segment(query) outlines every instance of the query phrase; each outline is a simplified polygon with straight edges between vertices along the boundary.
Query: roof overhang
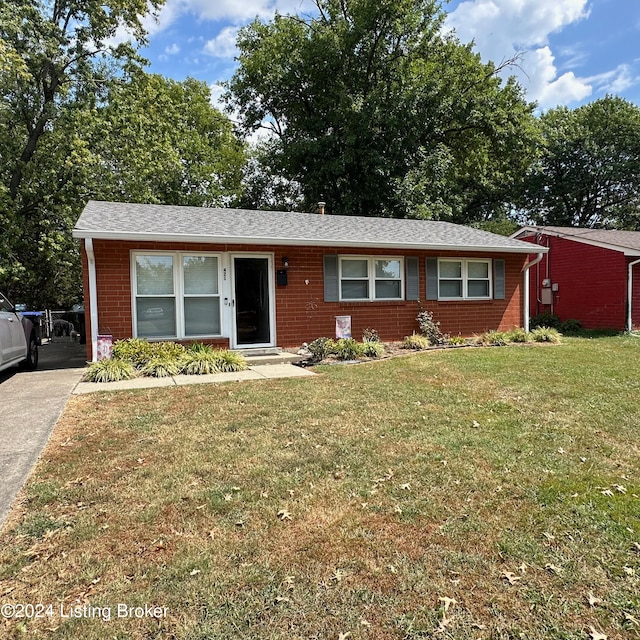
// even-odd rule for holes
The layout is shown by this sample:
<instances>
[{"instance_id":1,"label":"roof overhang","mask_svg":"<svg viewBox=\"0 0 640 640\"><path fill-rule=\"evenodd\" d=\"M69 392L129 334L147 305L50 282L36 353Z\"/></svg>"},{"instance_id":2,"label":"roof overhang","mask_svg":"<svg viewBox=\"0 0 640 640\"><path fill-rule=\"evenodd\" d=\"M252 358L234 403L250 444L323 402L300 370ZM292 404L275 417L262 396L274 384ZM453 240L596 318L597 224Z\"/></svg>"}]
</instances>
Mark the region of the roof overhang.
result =
<instances>
[{"instance_id":1,"label":"roof overhang","mask_svg":"<svg viewBox=\"0 0 640 640\"><path fill-rule=\"evenodd\" d=\"M530 226L521 228L521 229L510 236L513 239L521 239L522 236L530 236L539 234L572 240L580 243L619 252L628 257L640 257L640 252L636 249L586 238L579 235L565 233L555 230L547 229L543 227Z\"/></svg>"},{"instance_id":2,"label":"roof overhang","mask_svg":"<svg viewBox=\"0 0 640 640\"><path fill-rule=\"evenodd\" d=\"M432 250L462 252L502 253L514 253L525 254L547 252L548 248L535 246L530 249L524 247L486 246L461 245L457 244L437 244L360 241L362 242L346 241L322 240L310 238L283 238L244 236L221 236L182 234L172 234L136 232L90 231L75 228L72 236L77 239L90 238L94 239L144 242L169 242L225 244L295 246L370 248L391 249Z\"/></svg>"}]
</instances>

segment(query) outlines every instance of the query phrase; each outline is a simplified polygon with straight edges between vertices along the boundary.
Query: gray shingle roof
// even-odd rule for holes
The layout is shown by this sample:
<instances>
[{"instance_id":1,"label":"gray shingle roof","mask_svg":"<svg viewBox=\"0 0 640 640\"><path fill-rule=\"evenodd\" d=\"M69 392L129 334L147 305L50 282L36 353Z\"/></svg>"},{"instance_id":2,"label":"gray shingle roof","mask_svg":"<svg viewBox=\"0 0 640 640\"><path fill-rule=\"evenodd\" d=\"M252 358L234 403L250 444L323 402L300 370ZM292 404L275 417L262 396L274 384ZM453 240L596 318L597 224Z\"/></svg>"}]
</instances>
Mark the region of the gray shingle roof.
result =
<instances>
[{"instance_id":1,"label":"gray shingle roof","mask_svg":"<svg viewBox=\"0 0 640 640\"><path fill-rule=\"evenodd\" d=\"M528 243L468 227L447 222L265 211L89 201L77 222L72 235L77 238L93 238L225 243L229 244L286 245L403 248L530 253L535 252Z\"/></svg>"},{"instance_id":2,"label":"gray shingle roof","mask_svg":"<svg viewBox=\"0 0 640 640\"><path fill-rule=\"evenodd\" d=\"M529 226L522 229L514 234L512 237L521 236L524 234L531 235L539 232L562 237L568 237L575 240L600 245L606 245L613 250L620 251L628 255L640 254L640 232L636 231L594 229L587 228L552 226Z\"/></svg>"}]
</instances>

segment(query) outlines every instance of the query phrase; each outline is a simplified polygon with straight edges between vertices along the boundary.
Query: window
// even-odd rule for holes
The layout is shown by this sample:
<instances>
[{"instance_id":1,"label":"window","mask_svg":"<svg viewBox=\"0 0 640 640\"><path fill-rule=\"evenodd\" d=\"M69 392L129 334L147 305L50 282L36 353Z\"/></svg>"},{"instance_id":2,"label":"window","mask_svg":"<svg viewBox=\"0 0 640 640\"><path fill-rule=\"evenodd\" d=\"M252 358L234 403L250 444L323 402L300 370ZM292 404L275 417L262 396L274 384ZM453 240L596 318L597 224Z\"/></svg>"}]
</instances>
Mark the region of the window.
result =
<instances>
[{"instance_id":1,"label":"window","mask_svg":"<svg viewBox=\"0 0 640 640\"><path fill-rule=\"evenodd\" d=\"M438 264L438 299L487 299L491 297L491 261L480 259L439 259Z\"/></svg>"},{"instance_id":2,"label":"window","mask_svg":"<svg viewBox=\"0 0 640 640\"><path fill-rule=\"evenodd\" d=\"M378 300L403 300L403 271L401 258L363 257L340 257L340 300L361 300L365 301Z\"/></svg>"},{"instance_id":3,"label":"window","mask_svg":"<svg viewBox=\"0 0 640 640\"><path fill-rule=\"evenodd\" d=\"M221 335L219 257L215 255L178 253L159 254L135 254L134 261L135 333L137 337L154 338L185 338Z\"/></svg>"}]
</instances>

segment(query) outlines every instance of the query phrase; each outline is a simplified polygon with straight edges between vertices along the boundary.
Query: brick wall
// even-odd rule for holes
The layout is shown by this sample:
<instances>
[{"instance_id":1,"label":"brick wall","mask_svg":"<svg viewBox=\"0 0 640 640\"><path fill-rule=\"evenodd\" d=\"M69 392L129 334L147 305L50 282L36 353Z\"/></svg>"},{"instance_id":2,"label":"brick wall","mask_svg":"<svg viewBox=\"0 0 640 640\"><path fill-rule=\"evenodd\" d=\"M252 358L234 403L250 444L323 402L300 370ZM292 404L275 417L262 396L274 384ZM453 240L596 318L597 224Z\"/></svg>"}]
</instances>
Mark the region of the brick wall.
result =
<instances>
[{"instance_id":1,"label":"brick wall","mask_svg":"<svg viewBox=\"0 0 640 640\"><path fill-rule=\"evenodd\" d=\"M624 329L626 321L627 281L627 260L621 252L585 244L566 238L560 238L553 236L542 236L539 243L549 247L549 253L543 257L542 261L531 269L530 292L531 315L544 312L554 312L561 320L576 319L587 329L602 328ZM540 291L543 279L548 278L558 286L558 291L552 294L553 305L542 305L540 301ZM534 238L522 239L534 243Z\"/></svg>"},{"instance_id":2,"label":"brick wall","mask_svg":"<svg viewBox=\"0 0 640 640\"><path fill-rule=\"evenodd\" d=\"M426 301L426 256L452 257L462 255L457 253L413 251L363 250L340 248L220 245L192 243L186 244L149 242L149 243L94 240L99 318L98 332L112 334L115 340L130 337L132 333L130 250L146 250L274 253L274 269L281 268L283 255L289 258L288 285L275 287L276 339L278 346L292 348L321 336L334 336L336 315L351 315L353 336L360 339L363 330L368 327L376 329L384 341L399 340L417 329L416 317L418 309L416 301L324 303L323 254L330 253L354 255L419 256L420 298L425 309L433 311L435 319L440 321L442 330L453 335L469 336L490 329L506 330L522 324L521 307L522 270L527 257L521 254L504 254L493 256L505 259L506 291L505 300L450 302ZM86 335L90 336L87 265L83 254L85 297L88 323ZM482 254L464 254L464 257L488 257ZM228 346L228 339L216 341L223 346ZM88 357L92 347L88 339Z\"/></svg>"}]
</instances>

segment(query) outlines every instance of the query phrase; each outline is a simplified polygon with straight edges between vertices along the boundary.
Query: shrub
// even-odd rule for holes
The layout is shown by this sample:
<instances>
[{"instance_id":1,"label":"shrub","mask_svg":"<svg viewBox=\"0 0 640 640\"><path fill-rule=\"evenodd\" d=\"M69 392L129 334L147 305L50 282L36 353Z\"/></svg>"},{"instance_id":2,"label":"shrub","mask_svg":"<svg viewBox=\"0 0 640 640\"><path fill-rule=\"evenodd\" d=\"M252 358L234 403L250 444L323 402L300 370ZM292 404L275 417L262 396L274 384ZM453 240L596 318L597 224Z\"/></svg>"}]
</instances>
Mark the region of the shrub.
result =
<instances>
[{"instance_id":1,"label":"shrub","mask_svg":"<svg viewBox=\"0 0 640 640\"><path fill-rule=\"evenodd\" d=\"M415 333L410 336L406 336L403 340L401 347L405 349L423 350L429 348L431 345L429 339L425 336Z\"/></svg>"},{"instance_id":2,"label":"shrub","mask_svg":"<svg viewBox=\"0 0 640 640\"><path fill-rule=\"evenodd\" d=\"M342 338L334 342L335 347L333 345L331 351L339 360L351 360L356 359L362 356L364 351L363 344L358 342L352 338Z\"/></svg>"},{"instance_id":3,"label":"shrub","mask_svg":"<svg viewBox=\"0 0 640 640\"><path fill-rule=\"evenodd\" d=\"M178 343L170 341L166 341L162 342L152 343L153 349L153 357L179 360L186 355L187 349L182 345Z\"/></svg>"},{"instance_id":4,"label":"shrub","mask_svg":"<svg viewBox=\"0 0 640 640\"><path fill-rule=\"evenodd\" d=\"M574 334L580 332L582 328L582 325L580 321L575 319L567 319L561 323L559 329L562 333L567 334Z\"/></svg>"},{"instance_id":5,"label":"shrub","mask_svg":"<svg viewBox=\"0 0 640 640\"><path fill-rule=\"evenodd\" d=\"M535 316L531 317L530 322L530 328L533 329L539 327L553 328L558 329L560 326L560 320L558 316L554 314L546 312L548 313L542 313Z\"/></svg>"},{"instance_id":6,"label":"shrub","mask_svg":"<svg viewBox=\"0 0 640 640\"><path fill-rule=\"evenodd\" d=\"M333 341L328 338L324 337L320 337L311 342L307 347L312 356L313 361L320 361L326 358L330 353L331 346L334 341Z\"/></svg>"},{"instance_id":7,"label":"shrub","mask_svg":"<svg viewBox=\"0 0 640 640\"><path fill-rule=\"evenodd\" d=\"M164 355L154 355L141 369L142 374L146 376L159 378L164 377L168 377L177 375L181 372L183 365L183 361Z\"/></svg>"},{"instance_id":8,"label":"shrub","mask_svg":"<svg viewBox=\"0 0 640 640\"><path fill-rule=\"evenodd\" d=\"M119 340L114 343L112 349L112 358L122 361L128 362L137 368L141 368L153 356L154 350L154 344L145 339L135 338L128 338L130 339Z\"/></svg>"},{"instance_id":9,"label":"shrub","mask_svg":"<svg viewBox=\"0 0 640 640\"><path fill-rule=\"evenodd\" d=\"M247 369L247 364L245 358L238 352L227 350L214 350L213 352L217 361L217 365L220 372L233 372L245 370Z\"/></svg>"},{"instance_id":10,"label":"shrub","mask_svg":"<svg viewBox=\"0 0 640 640\"><path fill-rule=\"evenodd\" d=\"M214 349L211 345L205 344L198 342L190 343L186 349L188 353L194 352L195 353L213 353Z\"/></svg>"},{"instance_id":11,"label":"shrub","mask_svg":"<svg viewBox=\"0 0 640 640\"><path fill-rule=\"evenodd\" d=\"M517 327L505 333L505 338L507 342L520 343L526 343L529 339L527 332L522 327Z\"/></svg>"},{"instance_id":12,"label":"shrub","mask_svg":"<svg viewBox=\"0 0 640 640\"><path fill-rule=\"evenodd\" d=\"M507 344L507 341L504 333L495 330L491 330L483 333L475 338L475 342L482 345L489 346L503 346Z\"/></svg>"},{"instance_id":13,"label":"shrub","mask_svg":"<svg viewBox=\"0 0 640 640\"><path fill-rule=\"evenodd\" d=\"M420 310L418 314L417 319L421 334L429 340L430 345L439 345L447 342L448 337L440 331L440 322L434 321L432 312L424 310Z\"/></svg>"},{"instance_id":14,"label":"shrub","mask_svg":"<svg viewBox=\"0 0 640 640\"><path fill-rule=\"evenodd\" d=\"M136 377L136 371L133 365L129 361L112 358L106 359L91 363L88 367L83 379L87 381L96 382L112 382L122 380L128 380Z\"/></svg>"},{"instance_id":15,"label":"shrub","mask_svg":"<svg viewBox=\"0 0 640 640\"><path fill-rule=\"evenodd\" d=\"M362 355L366 357L375 358L381 357L384 353L384 348L383 344L379 341L364 341L361 346L362 351Z\"/></svg>"},{"instance_id":16,"label":"shrub","mask_svg":"<svg viewBox=\"0 0 640 640\"><path fill-rule=\"evenodd\" d=\"M208 350L188 349L188 354L182 359L182 368L181 372L187 375L200 375L211 374L220 372L218 355L211 349Z\"/></svg>"},{"instance_id":17,"label":"shrub","mask_svg":"<svg viewBox=\"0 0 640 640\"><path fill-rule=\"evenodd\" d=\"M378 333L375 329L371 328L367 328L363 331L362 338L363 343L381 343L380 337Z\"/></svg>"},{"instance_id":18,"label":"shrub","mask_svg":"<svg viewBox=\"0 0 640 640\"><path fill-rule=\"evenodd\" d=\"M463 337L459 335L457 336L450 336L448 339L448 343L451 345L460 345L465 344L466 341L464 337Z\"/></svg>"},{"instance_id":19,"label":"shrub","mask_svg":"<svg viewBox=\"0 0 640 640\"><path fill-rule=\"evenodd\" d=\"M534 342L540 342L559 343L561 339L560 334L557 329L548 327L538 327L531 331L531 336Z\"/></svg>"}]
</instances>

